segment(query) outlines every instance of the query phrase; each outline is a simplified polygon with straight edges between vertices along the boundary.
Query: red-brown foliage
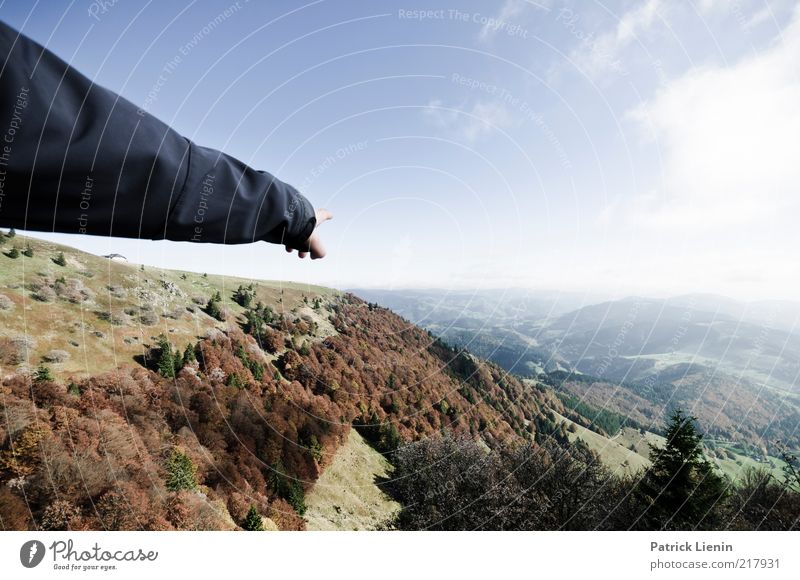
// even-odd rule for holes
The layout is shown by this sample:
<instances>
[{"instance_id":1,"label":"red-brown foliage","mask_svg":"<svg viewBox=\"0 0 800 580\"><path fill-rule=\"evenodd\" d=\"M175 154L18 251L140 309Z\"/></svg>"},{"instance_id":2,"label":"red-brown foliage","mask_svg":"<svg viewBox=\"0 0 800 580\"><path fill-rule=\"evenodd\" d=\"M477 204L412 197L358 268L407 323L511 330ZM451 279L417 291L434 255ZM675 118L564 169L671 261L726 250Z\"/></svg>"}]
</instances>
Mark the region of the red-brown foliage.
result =
<instances>
[{"instance_id":1,"label":"red-brown foliage","mask_svg":"<svg viewBox=\"0 0 800 580\"><path fill-rule=\"evenodd\" d=\"M308 490L331 460L354 423L367 431L372 428L394 445L428 436L443 428L485 441L489 446L519 441L528 436L544 402L558 411L560 404L491 365L450 349L388 311L372 307L347 295L336 303L333 321L340 334L310 345L306 355L287 349L272 366L253 338L238 330L216 331L197 344L198 366L183 368L173 380L141 367L123 368L80 381L79 395L56 382L31 383L27 377L11 376L1 385L6 419L0 432L0 500L0 516L3 528L136 529L231 529L241 523L250 505L255 505L282 529L303 529L294 487L278 484L282 477ZM167 491L167 461L176 448L186 455L195 467L198 490ZM282 331L270 330L267 350L284 351ZM310 331L308 323L282 321L286 333Z\"/></svg>"}]
</instances>

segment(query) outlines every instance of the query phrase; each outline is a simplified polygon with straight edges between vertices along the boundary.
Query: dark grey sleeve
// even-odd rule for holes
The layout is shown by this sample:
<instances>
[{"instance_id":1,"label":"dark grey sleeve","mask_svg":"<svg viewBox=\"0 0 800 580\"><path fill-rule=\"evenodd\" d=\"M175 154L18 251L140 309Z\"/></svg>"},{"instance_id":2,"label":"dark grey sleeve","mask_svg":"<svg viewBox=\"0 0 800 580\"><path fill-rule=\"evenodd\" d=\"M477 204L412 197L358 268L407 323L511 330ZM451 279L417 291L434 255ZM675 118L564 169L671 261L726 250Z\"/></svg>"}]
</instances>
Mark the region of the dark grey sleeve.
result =
<instances>
[{"instance_id":1,"label":"dark grey sleeve","mask_svg":"<svg viewBox=\"0 0 800 580\"><path fill-rule=\"evenodd\" d=\"M316 223L312 205L295 188L224 153L196 145L122 97L95 84L47 50L0 21L0 225L22 229L126 237L235 244L263 240L305 250Z\"/></svg>"}]
</instances>

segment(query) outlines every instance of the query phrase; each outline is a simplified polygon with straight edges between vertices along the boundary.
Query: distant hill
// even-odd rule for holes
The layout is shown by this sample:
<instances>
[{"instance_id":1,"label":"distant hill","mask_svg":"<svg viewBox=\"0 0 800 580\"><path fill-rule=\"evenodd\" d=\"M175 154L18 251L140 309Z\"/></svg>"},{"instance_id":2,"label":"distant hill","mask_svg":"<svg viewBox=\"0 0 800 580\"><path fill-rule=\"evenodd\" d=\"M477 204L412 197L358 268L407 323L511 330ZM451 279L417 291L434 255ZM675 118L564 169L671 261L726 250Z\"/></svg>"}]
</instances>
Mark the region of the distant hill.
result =
<instances>
[{"instance_id":1,"label":"distant hill","mask_svg":"<svg viewBox=\"0 0 800 580\"><path fill-rule=\"evenodd\" d=\"M434 290L381 292L366 290L360 294L392 308L452 342L469 349L520 376L534 378L560 377L555 383L598 408L612 410L650 428L662 423L665 413L679 405L697 415L709 434L776 453L776 441L800 448L800 336L794 324L800 305L788 302L761 302L746 304L715 295L688 295L665 299L638 297L573 306L581 299L573 295L504 294L500 292L477 291L466 295Z\"/></svg>"}]
</instances>

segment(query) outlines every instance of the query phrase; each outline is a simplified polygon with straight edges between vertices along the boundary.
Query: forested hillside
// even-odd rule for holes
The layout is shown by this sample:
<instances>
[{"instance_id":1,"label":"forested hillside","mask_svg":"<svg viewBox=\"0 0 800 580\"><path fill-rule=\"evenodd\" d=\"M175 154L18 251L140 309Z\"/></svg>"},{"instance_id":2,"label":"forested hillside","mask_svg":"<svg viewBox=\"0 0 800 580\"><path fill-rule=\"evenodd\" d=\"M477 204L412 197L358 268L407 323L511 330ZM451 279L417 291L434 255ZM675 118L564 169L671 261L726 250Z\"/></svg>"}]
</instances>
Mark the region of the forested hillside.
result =
<instances>
[{"instance_id":1,"label":"forested hillside","mask_svg":"<svg viewBox=\"0 0 800 580\"><path fill-rule=\"evenodd\" d=\"M452 349L383 308L329 290L216 279L198 274L143 270L131 264L112 263L71 250L17 237L13 240L34 256L0 256L4 272L3 381L4 420L0 425L0 518L5 529L226 529L253 525L252 508L264 527L302 529L305 497L354 426L376 448L389 455L405 444L445 432L479 441L489 449L510 448L556 428L548 408L563 409L552 392L529 388L497 367ZM189 284L205 291L204 299L190 300ZM70 352L84 353L91 362L83 369ZM109 368L100 371L97 357ZM110 349L114 360L102 357Z\"/></svg>"}]
</instances>

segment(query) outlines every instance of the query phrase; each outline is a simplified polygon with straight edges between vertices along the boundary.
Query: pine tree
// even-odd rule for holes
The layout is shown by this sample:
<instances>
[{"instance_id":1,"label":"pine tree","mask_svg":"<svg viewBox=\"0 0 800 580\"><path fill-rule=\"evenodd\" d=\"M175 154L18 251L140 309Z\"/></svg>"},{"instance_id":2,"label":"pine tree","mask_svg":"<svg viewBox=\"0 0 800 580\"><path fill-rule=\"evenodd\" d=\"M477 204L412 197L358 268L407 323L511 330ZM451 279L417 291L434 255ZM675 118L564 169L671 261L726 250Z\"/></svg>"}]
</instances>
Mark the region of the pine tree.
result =
<instances>
[{"instance_id":1,"label":"pine tree","mask_svg":"<svg viewBox=\"0 0 800 580\"><path fill-rule=\"evenodd\" d=\"M246 288L240 284L238 288L234 293L233 300L241 306L245 308L250 308L251 304L254 297L254 292L251 287Z\"/></svg>"},{"instance_id":2,"label":"pine tree","mask_svg":"<svg viewBox=\"0 0 800 580\"><path fill-rule=\"evenodd\" d=\"M645 518L651 528L690 529L713 526L717 507L726 494L726 480L716 472L715 467L704 455L702 445L702 436L696 429L696 418L684 414L682 410L676 409L670 417L666 426L666 445L662 448L650 445L650 458L652 463L638 487L649 505Z\"/></svg>"},{"instance_id":3,"label":"pine tree","mask_svg":"<svg viewBox=\"0 0 800 580\"><path fill-rule=\"evenodd\" d=\"M9 238L13 238L16 236L16 232L14 228L10 228L10 229L6 236Z\"/></svg>"},{"instance_id":4,"label":"pine tree","mask_svg":"<svg viewBox=\"0 0 800 580\"><path fill-rule=\"evenodd\" d=\"M163 334L159 338L158 345L160 350L157 365L158 373L167 378L174 378L176 373L176 358L172 350L172 346Z\"/></svg>"},{"instance_id":5,"label":"pine tree","mask_svg":"<svg viewBox=\"0 0 800 580\"><path fill-rule=\"evenodd\" d=\"M179 491L184 489L193 490L197 488L196 469L190 458L185 454L175 449L169 459L167 466L167 477L166 486L169 491Z\"/></svg>"},{"instance_id":6,"label":"pine tree","mask_svg":"<svg viewBox=\"0 0 800 580\"><path fill-rule=\"evenodd\" d=\"M50 382L54 380L52 372L49 367L42 364L40 364L37 368L34 374L34 382L38 383L41 382Z\"/></svg>"},{"instance_id":7,"label":"pine tree","mask_svg":"<svg viewBox=\"0 0 800 580\"><path fill-rule=\"evenodd\" d=\"M189 343L186 347L183 354L183 366L186 366L196 361L195 348L193 344Z\"/></svg>"},{"instance_id":8,"label":"pine tree","mask_svg":"<svg viewBox=\"0 0 800 580\"><path fill-rule=\"evenodd\" d=\"M54 263L58 265L63 267L67 265L67 263L64 255L63 252L59 252L59 254L53 260Z\"/></svg>"},{"instance_id":9,"label":"pine tree","mask_svg":"<svg viewBox=\"0 0 800 580\"><path fill-rule=\"evenodd\" d=\"M220 306L221 298L219 291L216 291L210 298L207 303L205 311L210 316L220 321L224 321L224 317L223 312Z\"/></svg>"},{"instance_id":10,"label":"pine tree","mask_svg":"<svg viewBox=\"0 0 800 580\"><path fill-rule=\"evenodd\" d=\"M247 531L263 531L263 522L262 518L256 509L255 506L251 505L244 521L242 525L243 529Z\"/></svg>"}]
</instances>

